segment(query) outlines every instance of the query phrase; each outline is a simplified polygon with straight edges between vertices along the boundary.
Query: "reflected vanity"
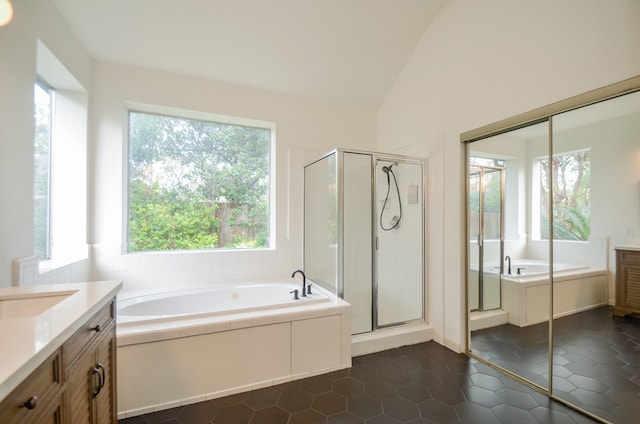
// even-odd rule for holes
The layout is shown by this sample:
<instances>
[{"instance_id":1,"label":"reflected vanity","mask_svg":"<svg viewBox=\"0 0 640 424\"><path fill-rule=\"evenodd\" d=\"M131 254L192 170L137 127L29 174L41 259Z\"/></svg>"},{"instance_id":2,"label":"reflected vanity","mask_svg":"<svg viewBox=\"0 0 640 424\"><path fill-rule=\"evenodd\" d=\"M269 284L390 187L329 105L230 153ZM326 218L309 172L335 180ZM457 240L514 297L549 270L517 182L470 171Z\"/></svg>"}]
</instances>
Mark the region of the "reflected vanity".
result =
<instances>
[{"instance_id":1,"label":"reflected vanity","mask_svg":"<svg viewBox=\"0 0 640 424\"><path fill-rule=\"evenodd\" d=\"M616 249L640 248L640 76L465 133L460 140L466 144L467 194L467 250L466 259L468 328L467 353L535 387L542 392L603 422L621 423L632 422L640 413L640 320L635 313L619 318L612 313L617 296L630 296L616 289Z\"/></svg>"}]
</instances>

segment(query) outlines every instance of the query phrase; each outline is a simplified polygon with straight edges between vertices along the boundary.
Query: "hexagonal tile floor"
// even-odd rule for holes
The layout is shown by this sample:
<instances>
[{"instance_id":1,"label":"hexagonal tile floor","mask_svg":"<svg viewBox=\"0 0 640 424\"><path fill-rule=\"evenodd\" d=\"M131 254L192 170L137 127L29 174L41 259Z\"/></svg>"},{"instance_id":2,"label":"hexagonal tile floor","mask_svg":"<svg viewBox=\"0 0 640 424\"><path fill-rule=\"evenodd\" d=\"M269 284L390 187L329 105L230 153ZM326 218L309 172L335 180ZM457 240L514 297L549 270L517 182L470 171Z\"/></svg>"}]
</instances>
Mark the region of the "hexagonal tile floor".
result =
<instances>
[{"instance_id":1,"label":"hexagonal tile floor","mask_svg":"<svg viewBox=\"0 0 640 424\"><path fill-rule=\"evenodd\" d=\"M322 424L471 423L564 423L593 423L589 418L554 401L488 366L460 354L456 354L434 342L429 342L353 358L352 368L236 395L121 420L119 424L235 424Z\"/></svg>"},{"instance_id":2,"label":"hexagonal tile floor","mask_svg":"<svg viewBox=\"0 0 640 424\"><path fill-rule=\"evenodd\" d=\"M555 395L613 423L637 423L640 413L640 320L629 317L625 318L614 317L610 306L606 306L560 318L554 321L553 332L554 347L553 356L553 389ZM544 323L521 328L509 324L474 332L472 336L472 351L479 356L496 363L547 388L549 375L548 364L548 324Z\"/></svg>"}]
</instances>

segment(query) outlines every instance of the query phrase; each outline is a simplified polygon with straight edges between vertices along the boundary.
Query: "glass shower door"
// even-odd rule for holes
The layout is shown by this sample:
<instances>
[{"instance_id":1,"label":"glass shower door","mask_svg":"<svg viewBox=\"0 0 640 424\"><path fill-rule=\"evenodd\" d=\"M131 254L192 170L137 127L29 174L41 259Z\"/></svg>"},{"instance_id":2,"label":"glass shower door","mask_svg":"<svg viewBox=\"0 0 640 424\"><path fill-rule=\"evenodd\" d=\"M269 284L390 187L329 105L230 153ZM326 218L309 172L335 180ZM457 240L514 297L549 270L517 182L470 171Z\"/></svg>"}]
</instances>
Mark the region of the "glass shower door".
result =
<instances>
[{"instance_id":1,"label":"glass shower door","mask_svg":"<svg viewBox=\"0 0 640 424\"><path fill-rule=\"evenodd\" d=\"M469 269L469 310L474 311L485 311L500 308L500 277L502 262L502 216L503 168L483 166L471 166L469 176L469 225L471 265ZM471 158L476 160L480 158Z\"/></svg>"},{"instance_id":2,"label":"glass shower door","mask_svg":"<svg viewBox=\"0 0 640 424\"><path fill-rule=\"evenodd\" d=\"M422 163L397 160L388 160L378 157L375 167L376 193L375 224L376 232L376 267L375 328L386 327L423 319L423 301L424 297L423 260L424 256L423 241L423 174Z\"/></svg>"},{"instance_id":3,"label":"glass shower door","mask_svg":"<svg viewBox=\"0 0 640 424\"><path fill-rule=\"evenodd\" d=\"M481 307L483 311L501 308L500 276L503 263L502 224L502 206L503 168L497 168L483 167L481 184L482 190L482 233L483 237L482 256L482 274Z\"/></svg>"}]
</instances>

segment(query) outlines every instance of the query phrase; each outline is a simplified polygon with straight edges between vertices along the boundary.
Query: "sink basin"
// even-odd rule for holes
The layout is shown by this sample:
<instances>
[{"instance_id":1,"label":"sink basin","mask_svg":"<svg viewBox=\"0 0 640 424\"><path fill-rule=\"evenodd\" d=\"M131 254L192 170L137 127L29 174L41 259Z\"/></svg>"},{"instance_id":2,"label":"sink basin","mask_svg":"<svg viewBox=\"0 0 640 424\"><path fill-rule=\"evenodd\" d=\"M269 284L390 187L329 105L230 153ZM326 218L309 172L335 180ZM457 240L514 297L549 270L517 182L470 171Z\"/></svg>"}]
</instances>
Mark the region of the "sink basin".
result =
<instances>
[{"instance_id":1,"label":"sink basin","mask_svg":"<svg viewBox=\"0 0 640 424\"><path fill-rule=\"evenodd\" d=\"M30 317L39 315L66 299L77 291L57 291L53 292L32 293L0 296L0 319L10 319Z\"/></svg>"}]
</instances>

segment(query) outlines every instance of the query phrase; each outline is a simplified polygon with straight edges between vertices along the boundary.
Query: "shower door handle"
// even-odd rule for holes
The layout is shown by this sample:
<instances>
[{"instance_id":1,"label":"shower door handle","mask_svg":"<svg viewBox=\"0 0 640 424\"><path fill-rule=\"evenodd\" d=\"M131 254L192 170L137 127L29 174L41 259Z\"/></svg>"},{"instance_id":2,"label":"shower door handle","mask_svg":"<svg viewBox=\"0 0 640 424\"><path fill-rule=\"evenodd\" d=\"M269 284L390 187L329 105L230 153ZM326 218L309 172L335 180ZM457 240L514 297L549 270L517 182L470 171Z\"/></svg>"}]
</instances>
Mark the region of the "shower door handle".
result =
<instances>
[{"instance_id":1,"label":"shower door handle","mask_svg":"<svg viewBox=\"0 0 640 424\"><path fill-rule=\"evenodd\" d=\"M479 247L483 246L483 239L479 233L477 236L477 243Z\"/></svg>"}]
</instances>

